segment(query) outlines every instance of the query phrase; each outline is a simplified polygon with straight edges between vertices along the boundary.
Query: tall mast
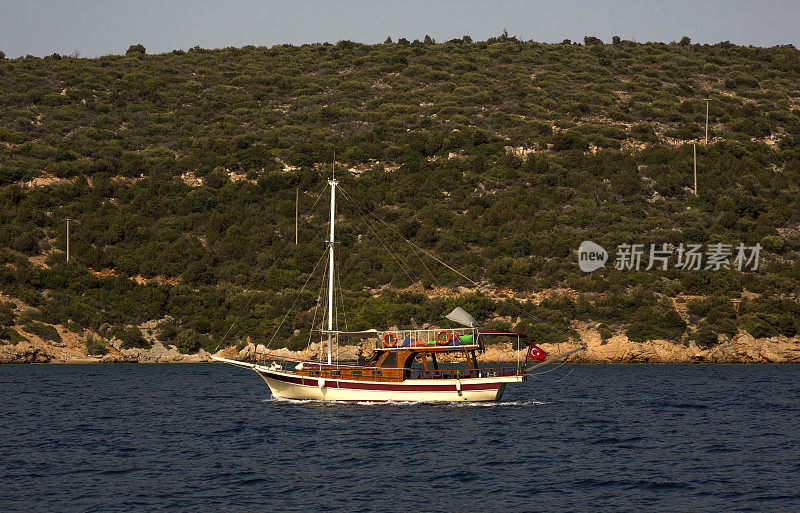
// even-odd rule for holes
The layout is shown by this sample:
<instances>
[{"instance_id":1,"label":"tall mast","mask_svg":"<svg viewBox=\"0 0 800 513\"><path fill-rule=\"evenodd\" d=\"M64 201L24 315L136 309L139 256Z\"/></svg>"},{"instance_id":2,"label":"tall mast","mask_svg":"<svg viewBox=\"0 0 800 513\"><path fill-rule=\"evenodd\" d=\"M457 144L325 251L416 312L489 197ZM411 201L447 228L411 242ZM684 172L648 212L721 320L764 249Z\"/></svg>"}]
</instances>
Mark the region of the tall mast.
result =
<instances>
[{"instance_id":1,"label":"tall mast","mask_svg":"<svg viewBox=\"0 0 800 513\"><path fill-rule=\"evenodd\" d=\"M332 344L333 336L331 332L333 329L333 311L334 289L334 242L335 232L334 228L335 218L335 193L337 182L332 174L332 180L328 181L331 188L330 226L329 251L329 271L328 275L329 279L328 286L328 336L327 359L328 364L332 364Z\"/></svg>"}]
</instances>

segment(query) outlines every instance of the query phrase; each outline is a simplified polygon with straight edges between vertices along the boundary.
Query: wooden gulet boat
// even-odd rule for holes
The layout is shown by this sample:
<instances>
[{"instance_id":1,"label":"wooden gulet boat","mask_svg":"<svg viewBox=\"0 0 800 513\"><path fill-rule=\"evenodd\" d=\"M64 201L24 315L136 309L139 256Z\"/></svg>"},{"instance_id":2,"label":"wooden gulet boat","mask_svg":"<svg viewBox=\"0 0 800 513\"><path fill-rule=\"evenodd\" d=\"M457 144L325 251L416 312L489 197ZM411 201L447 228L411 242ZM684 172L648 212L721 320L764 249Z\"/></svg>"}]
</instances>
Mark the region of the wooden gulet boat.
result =
<instances>
[{"instance_id":1,"label":"wooden gulet boat","mask_svg":"<svg viewBox=\"0 0 800 513\"><path fill-rule=\"evenodd\" d=\"M327 329L318 330L327 341L326 361L295 360L264 355L256 364L212 356L214 360L252 369L262 377L275 397L300 400L367 402L402 401L445 402L500 401L507 384L525 381L529 358L541 361L545 359L546 353L534 345L527 335L519 333L480 330L477 322L464 310L457 308L446 317L465 327L450 329L341 331L334 329L334 264L336 179L328 181L331 191L330 218L330 237L328 243L328 274ZM527 345L529 349L525 359L512 366L481 368L478 363L478 354L483 353L486 337L510 337L516 340L518 349ZM347 337L356 337L362 341L373 339L371 355L355 365L333 362L334 344ZM453 360L453 356L464 363L457 369L440 366L442 359ZM575 351L558 356L559 360Z\"/></svg>"},{"instance_id":2,"label":"wooden gulet boat","mask_svg":"<svg viewBox=\"0 0 800 513\"><path fill-rule=\"evenodd\" d=\"M343 401L442 401L446 402L465 401L500 401L507 384L526 380L525 367L521 365L501 367L481 368L478 364L477 353L482 352L483 339L490 335L509 335L523 340L524 334L499 332L495 333L481 332L474 328L468 330L458 329L373 332L336 332L337 337L349 335L374 336L384 347L377 347L362 365L355 365L271 358L266 355L264 363L247 363L215 357L219 361L251 368L265 380L274 396L282 398ZM463 368L454 369L441 367L440 360L445 355L457 355L465 364Z\"/></svg>"}]
</instances>

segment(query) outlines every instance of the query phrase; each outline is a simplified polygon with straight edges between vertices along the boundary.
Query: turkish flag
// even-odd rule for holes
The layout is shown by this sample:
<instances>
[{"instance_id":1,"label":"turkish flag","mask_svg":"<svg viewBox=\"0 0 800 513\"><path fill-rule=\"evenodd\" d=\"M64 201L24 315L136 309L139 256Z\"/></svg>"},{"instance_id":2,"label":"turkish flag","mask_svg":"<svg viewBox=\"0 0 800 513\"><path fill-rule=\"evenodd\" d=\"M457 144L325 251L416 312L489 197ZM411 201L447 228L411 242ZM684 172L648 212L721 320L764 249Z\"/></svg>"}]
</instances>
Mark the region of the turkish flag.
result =
<instances>
[{"instance_id":1,"label":"turkish flag","mask_svg":"<svg viewBox=\"0 0 800 513\"><path fill-rule=\"evenodd\" d=\"M544 361L548 355L545 351L534 344L530 344L528 353L527 357L531 359L539 361Z\"/></svg>"}]
</instances>

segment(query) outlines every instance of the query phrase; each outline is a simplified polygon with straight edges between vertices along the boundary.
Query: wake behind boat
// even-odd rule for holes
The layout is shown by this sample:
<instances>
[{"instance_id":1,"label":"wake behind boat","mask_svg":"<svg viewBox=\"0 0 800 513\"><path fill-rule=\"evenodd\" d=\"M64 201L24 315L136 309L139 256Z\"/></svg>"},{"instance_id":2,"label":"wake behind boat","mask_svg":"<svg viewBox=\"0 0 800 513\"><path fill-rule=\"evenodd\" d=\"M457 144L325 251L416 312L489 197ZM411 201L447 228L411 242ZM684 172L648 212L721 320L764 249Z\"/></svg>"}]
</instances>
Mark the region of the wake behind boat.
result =
<instances>
[{"instance_id":1,"label":"wake behind boat","mask_svg":"<svg viewBox=\"0 0 800 513\"><path fill-rule=\"evenodd\" d=\"M326 341L327 361L295 360L262 354L256 364L212 356L214 360L252 369L262 377L275 397L303 400L370 402L397 401L447 402L468 401L500 401L507 384L526 381L529 361L544 363L548 355L524 333L480 329L477 321L460 307L455 309L445 318L464 327L429 329L340 331L334 328L334 266L336 182L335 178L329 181L331 193L330 216L330 237L328 242L327 305L327 328L317 330ZM490 337L506 337L516 340L517 354L523 346L528 348L524 361L519 359L514 366L481 368L477 357L484 352L485 340ZM373 349L363 362L353 365L333 362L334 347L343 339L353 337L370 344ZM442 367L442 359L452 360L454 356L461 366L455 369ZM551 359L560 360L575 352L585 349L585 345Z\"/></svg>"}]
</instances>

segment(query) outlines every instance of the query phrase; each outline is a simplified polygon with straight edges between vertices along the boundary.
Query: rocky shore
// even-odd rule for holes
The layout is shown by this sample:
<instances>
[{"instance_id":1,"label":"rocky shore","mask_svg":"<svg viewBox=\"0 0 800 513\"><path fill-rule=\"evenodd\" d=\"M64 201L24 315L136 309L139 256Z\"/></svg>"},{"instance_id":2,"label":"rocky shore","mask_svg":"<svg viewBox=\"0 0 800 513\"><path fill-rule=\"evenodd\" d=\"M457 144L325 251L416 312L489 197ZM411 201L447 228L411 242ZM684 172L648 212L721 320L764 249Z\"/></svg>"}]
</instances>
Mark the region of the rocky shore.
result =
<instances>
[{"instance_id":1,"label":"rocky shore","mask_svg":"<svg viewBox=\"0 0 800 513\"><path fill-rule=\"evenodd\" d=\"M604 341L597 333L581 332L581 341L561 344L543 344L539 345L552 356L577 348L582 343L587 343L587 350L568 357L567 361L578 363L747 363L800 363L800 337L776 337L756 339L746 333L741 333L731 339L723 336L720 343L710 348L700 348L693 341L685 345L669 341L659 340L642 343L632 342L623 334ZM255 361L259 354L268 354L279 357L302 359L318 359L319 346L313 343L307 350L294 352L284 348L270 351L262 345L249 344L238 352L233 346L219 352L219 356L246 361ZM525 349L517 352L510 343L489 345L480 360L484 362L510 362L525 358ZM360 346L343 346L335 357L340 361L356 361Z\"/></svg>"},{"instance_id":2,"label":"rocky shore","mask_svg":"<svg viewBox=\"0 0 800 513\"><path fill-rule=\"evenodd\" d=\"M581 331L581 342L540 345L551 356L577 348L582 341L588 345L587 350L568 357L568 361L578 363L800 363L800 337L776 337L756 339L746 333L740 333L731 339L723 336L718 344L710 348L700 348L693 342L683 344L661 340L640 343L631 341L624 335L618 335L603 341L597 332ZM71 343L65 332L59 345L30 336L29 341L0 346L0 364L45 363L196 363L212 361L209 353L202 350L195 354L182 354L173 346L166 347L156 340L150 349L114 349L101 357L87 355L79 344ZM246 361L255 361L261 353L279 357L303 359L317 359L320 348L317 343L302 351L291 351L285 348L270 350L263 346L250 343L240 350L230 346L215 353L223 357ZM510 343L490 345L480 359L484 362L511 362L524 357L524 350L518 354ZM359 346L342 346L334 358L338 361L357 361Z\"/></svg>"}]
</instances>

